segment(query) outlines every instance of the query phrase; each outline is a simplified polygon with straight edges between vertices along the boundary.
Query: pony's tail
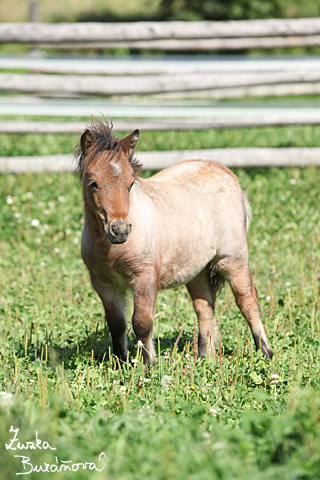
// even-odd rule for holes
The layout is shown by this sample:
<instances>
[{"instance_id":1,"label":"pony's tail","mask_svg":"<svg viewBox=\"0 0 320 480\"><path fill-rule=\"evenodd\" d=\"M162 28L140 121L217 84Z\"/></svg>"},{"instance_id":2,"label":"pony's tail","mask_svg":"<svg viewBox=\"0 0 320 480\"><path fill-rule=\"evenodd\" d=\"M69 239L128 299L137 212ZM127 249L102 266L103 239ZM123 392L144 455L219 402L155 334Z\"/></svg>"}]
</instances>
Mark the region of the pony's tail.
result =
<instances>
[{"instance_id":1,"label":"pony's tail","mask_svg":"<svg viewBox=\"0 0 320 480\"><path fill-rule=\"evenodd\" d=\"M225 284L226 280L220 272L215 264L210 263L208 273L209 279L212 286L217 295L221 292ZM250 205L249 201L245 193L243 191L244 199L245 219L246 231L248 232L250 226L250 222L252 217L252 209Z\"/></svg>"},{"instance_id":2,"label":"pony's tail","mask_svg":"<svg viewBox=\"0 0 320 480\"><path fill-rule=\"evenodd\" d=\"M245 193L243 191L244 199L244 203L246 219L246 230L248 233L249 229L252 216L252 209L248 199Z\"/></svg>"},{"instance_id":3,"label":"pony's tail","mask_svg":"<svg viewBox=\"0 0 320 480\"><path fill-rule=\"evenodd\" d=\"M209 280L217 296L220 293L223 288L225 284L225 279L219 271L216 265L210 263L209 266L209 270L208 274L209 276Z\"/></svg>"}]
</instances>

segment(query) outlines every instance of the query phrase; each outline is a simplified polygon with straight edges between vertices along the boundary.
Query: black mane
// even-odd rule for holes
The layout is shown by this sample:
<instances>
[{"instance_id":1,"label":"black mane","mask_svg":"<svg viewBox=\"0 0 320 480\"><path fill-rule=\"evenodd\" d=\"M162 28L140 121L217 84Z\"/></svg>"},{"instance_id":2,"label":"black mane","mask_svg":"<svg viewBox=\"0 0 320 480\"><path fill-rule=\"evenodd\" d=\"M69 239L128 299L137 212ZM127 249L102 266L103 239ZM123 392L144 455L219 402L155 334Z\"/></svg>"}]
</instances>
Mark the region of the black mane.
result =
<instances>
[{"instance_id":1,"label":"black mane","mask_svg":"<svg viewBox=\"0 0 320 480\"><path fill-rule=\"evenodd\" d=\"M112 119L110 123L104 117L103 121L95 118L93 118L89 130L94 139L93 141L93 145L90 149L90 151L87 155L82 149L79 141L74 150L74 156L77 162L76 169L79 173L81 177L88 166L97 160L101 153L105 151L111 151L110 161L115 155L119 156L120 152L120 139L114 136L112 132L113 126ZM142 164L132 154L128 158L129 162L133 169L135 174L138 174L142 169Z\"/></svg>"}]
</instances>

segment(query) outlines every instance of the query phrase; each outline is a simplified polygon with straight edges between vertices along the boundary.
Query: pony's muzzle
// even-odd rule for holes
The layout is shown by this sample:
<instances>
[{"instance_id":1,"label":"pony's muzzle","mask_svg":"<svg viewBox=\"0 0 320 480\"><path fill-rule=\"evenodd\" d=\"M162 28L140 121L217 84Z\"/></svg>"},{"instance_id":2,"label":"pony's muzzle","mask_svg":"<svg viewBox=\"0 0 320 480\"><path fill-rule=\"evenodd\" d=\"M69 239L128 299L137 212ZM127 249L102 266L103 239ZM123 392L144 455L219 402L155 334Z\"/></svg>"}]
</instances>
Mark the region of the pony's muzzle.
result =
<instances>
[{"instance_id":1,"label":"pony's muzzle","mask_svg":"<svg viewBox=\"0 0 320 480\"><path fill-rule=\"evenodd\" d=\"M112 220L108 226L106 226L106 232L108 240L113 244L121 244L125 242L128 238L131 232L132 228L132 226L129 220L123 220L122 218L119 220Z\"/></svg>"}]
</instances>

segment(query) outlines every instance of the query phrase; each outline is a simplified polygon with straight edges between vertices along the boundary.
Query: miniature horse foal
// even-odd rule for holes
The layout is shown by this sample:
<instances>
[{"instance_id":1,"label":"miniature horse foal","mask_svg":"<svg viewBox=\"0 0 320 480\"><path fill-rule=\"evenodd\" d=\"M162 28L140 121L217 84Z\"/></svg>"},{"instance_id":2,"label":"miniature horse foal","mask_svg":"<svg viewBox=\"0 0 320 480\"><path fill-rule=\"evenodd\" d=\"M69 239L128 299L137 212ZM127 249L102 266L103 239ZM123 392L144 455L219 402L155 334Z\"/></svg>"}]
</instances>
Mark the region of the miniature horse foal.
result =
<instances>
[{"instance_id":1,"label":"miniature horse foal","mask_svg":"<svg viewBox=\"0 0 320 480\"><path fill-rule=\"evenodd\" d=\"M77 152L79 173L82 179L85 211L85 219L81 247L82 257L89 271L92 284L100 297L104 307L108 326L112 337L114 354L123 360L127 359L126 323L125 312L127 291L133 291L134 301L133 328L137 338L143 345L142 353L144 364L155 363L155 354L152 340L156 297L158 289L174 288L185 283L192 300L199 321L198 353L201 358L212 351L217 341L218 327L214 312L217 291L224 279L229 282L238 307L250 326L257 350L261 349L265 358L273 358L261 319L257 293L252 281L248 260L247 232L250 218L250 207L235 175L226 167L213 161L195 160L184 161L159 173L148 179L138 178L137 174L141 166L133 156L139 136L138 130L121 140L114 137L109 123L96 121L83 133Z\"/></svg>"}]
</instances>

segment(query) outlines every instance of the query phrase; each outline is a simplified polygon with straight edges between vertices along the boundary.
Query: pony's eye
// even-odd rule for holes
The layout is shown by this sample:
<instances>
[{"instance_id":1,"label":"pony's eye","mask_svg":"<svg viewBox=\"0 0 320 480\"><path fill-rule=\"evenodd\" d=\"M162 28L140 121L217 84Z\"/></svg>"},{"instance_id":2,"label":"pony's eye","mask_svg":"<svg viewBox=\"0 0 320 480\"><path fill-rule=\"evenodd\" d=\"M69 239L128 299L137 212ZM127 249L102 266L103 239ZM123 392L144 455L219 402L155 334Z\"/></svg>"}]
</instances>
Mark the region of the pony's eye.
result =
<instances>
[{"instance_id":1,"label":"pony's eye","mask_svg":"<svg viewBox=\"0 0 320 480\"><path fill-rule=\"evenodd\" d=\"M92 181L89 183L90 188L94 191L98 189L99 187L97 183L98 182Z\"/></svg>"},{"instance_id":2,"label":"pony's eye","mask_svg":"<svg viewBox=\"0 0 320 480\"><path fill-rule=\"evenodd\" d=\"M135 181L133 181L128 190L130 191L135 183Z\"/></svg>"}]
</instances>

